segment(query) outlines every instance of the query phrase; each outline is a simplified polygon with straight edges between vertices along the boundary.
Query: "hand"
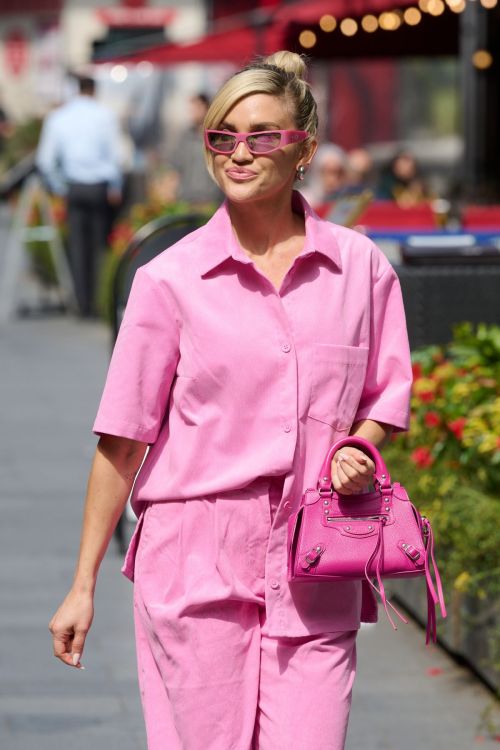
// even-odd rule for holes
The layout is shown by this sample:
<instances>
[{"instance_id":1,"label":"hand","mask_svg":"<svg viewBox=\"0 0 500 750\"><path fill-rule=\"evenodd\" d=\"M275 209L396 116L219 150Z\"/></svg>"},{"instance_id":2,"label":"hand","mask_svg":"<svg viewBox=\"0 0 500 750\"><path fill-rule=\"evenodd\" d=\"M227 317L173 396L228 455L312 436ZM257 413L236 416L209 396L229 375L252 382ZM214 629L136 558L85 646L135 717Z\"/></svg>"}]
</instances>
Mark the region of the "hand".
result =
<instances>
[{"instance_id":1,"label":"hand","mask_svg":"<svg viewBox=\"0 0 500 750\"><path fill-rule=\"evenodd\" d=\"M107 192L107 196L108 202L111 206L119 206L122 200L122 193L120 189L114 188L109 188Z\"/></svg>"},{"instance_id":2,"label":"hand","mask_svg":"<svg viewBox=\"0 0 500 750\"><path fill-rule=\"evenodd\" d=\"M84 646L87 633L90 628L93 618L93 596L89 593L78 593L72 589L67 596L49 623L49 629L53 637L53 649L54 655L67 665L80 669L84 669L80 661Z\"/></svg>"},{"instance_id":3,"label":"hand","mask_svg":"<svg viewBox=\"0 0 500 750\"><path fill-rule=\"evenodd\" d=\"M375 469L375 465L372 459L362 451L354 447L346 446L336 452L332 460L331 469L332 482L335 490L341 494L348 495L359 493L365 491L372 481Z\"/></svg>"}]
</instances>

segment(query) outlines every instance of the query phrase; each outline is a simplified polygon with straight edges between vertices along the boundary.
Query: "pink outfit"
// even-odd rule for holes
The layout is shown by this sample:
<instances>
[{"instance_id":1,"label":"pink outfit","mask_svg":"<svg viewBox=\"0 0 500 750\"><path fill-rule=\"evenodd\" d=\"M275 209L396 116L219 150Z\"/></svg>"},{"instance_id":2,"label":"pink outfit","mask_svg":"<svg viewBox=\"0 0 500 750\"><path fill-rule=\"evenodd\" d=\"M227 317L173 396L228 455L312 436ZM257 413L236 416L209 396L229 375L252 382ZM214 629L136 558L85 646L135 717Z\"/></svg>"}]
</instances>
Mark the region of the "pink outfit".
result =
<instances>
[{"instance_id":1,"label":"pink outfit","mask_svg":"<svg viewBox=\"0 0 500 750\"><path fill-rule=\"evenodd\" d=\"M258 479L246 488L208 498L150 503L143 516L135 563L134 601L139 680L150 750L305 750L312 747L322 750L343 750L347 728L356 658L356 629L295 638L270 638L265 613L265 568L266 546L281 497L284 477Z\"/></svg>"},{"instance_id":2,"label":"pink outfit","mask_svg":"<svg viewBox=\"0 0 500 750\"><path fill-rule=\"evenodd\" d=\"M305 215L306 239L279 291L258 270L236 241L225 203L206 225L185 238L137 271L93 430L151 443L131 499L139 520L122 572L135 582L138 655L150 750L250 750L246 739L258 705L259 750L313 746L331 750L341 749L348 713L348 682L354 676L354 638L360 622L378 619L372 592L357 581L343 583L287 584L287 517L299 503L303 488L315 483L320 465L332 441L348 434L353 422L368 418L407 430L412 376L400 285L390 263L369 238L319 219L300 195L294 192L294 208ZM317 711L336 700L326 685L344 684L336 718L329 717L321 739L324 712L297 713L293 736L304 737L303 745L280 733L288 725L278 706L295 705L307 697L301 691L300 698L293 696L293 680L319 685L314 702ZM227 728L226 740L210 744L190 734L218 726L219 699L237 705L244 714ZM271 524L269 519L269 484L272 477L283 477ZM213 685L203 690L204 707L197 712L196 686ZM265 683L274 670L280 671L276 684ZM309 671L300 654L308 653ZM328 721L340 722L336 733Z\"/></svg>"}]
</instances>

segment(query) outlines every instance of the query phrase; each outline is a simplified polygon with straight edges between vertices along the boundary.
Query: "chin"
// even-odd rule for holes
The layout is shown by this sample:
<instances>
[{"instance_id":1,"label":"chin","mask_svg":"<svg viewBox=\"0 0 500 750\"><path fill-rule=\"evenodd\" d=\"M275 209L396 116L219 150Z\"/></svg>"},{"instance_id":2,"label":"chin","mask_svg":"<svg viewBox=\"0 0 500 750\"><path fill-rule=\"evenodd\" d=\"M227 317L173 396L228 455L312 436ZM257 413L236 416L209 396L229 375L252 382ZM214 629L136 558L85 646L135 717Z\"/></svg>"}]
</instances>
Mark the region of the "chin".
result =
<instances>
[{"instance_id":1,"label":"chin","mask_svg":"<svg viewBox=\"0 0 500 750\"><path fill-rule=\"evenodd\" d=\"M235 184L237 183L223 181L219 184L226 197L230 202L237 203L249 203L272 198L283 186L277 186L257 184L253 182L249 183Z\"/></svg>"}]
</instances>

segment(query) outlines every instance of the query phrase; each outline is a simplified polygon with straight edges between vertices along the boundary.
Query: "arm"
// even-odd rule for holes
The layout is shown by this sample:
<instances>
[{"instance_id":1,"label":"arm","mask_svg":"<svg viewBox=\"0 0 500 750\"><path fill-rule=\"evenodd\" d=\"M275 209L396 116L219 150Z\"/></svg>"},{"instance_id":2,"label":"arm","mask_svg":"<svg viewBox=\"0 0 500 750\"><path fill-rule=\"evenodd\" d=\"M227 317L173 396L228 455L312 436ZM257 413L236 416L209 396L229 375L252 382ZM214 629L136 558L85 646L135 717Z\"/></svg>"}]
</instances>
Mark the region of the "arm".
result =
<instances>
[{"instance_id":1,"label":"arm","mask_svg":"<svg viewBox=\"0 0 500 750\"><path fill-rule=\"evenodd\" d=\"M48 187L51 191L57 194L63 195L66 190L60 171L59 158L59 149L55 123L54 123L53 114L47 117L43 125L36 157L36 164Z\"/></svg>"},{"instance_id":2,"label":"arm","mask_svg":"<svg viewBox=\"0 0 500 750\"><path fill-rule=\"evenodd\" d=\"M72 587L48 625L53 637L54 655L67 665L81 668L80 659L86 636L93 620L93 598L99 568L118 520L123 510L146 451L147 444L125 438L103 435L99 440L89 477L84 512L79 555Z\"/></svg>"},{"instance_id":3,"label":"arm","mask_svg":"<svg viewBox=\"0 0 500 750\"><path fill-rule=\"evenodd\" d=\"M409 407L412 378L410 354L402 296L397 275L378 250L378 271L372 287L372 305L370 323L369 358L361 396L350 433L365 438L379 449L385 444L393 432L407 429L409 424ZM365 490L373 480L374 462L359 449L347 446L336 454L332 462L332 480L334 488L344 494L351 494Z\"/></svg>"}]
</instances>

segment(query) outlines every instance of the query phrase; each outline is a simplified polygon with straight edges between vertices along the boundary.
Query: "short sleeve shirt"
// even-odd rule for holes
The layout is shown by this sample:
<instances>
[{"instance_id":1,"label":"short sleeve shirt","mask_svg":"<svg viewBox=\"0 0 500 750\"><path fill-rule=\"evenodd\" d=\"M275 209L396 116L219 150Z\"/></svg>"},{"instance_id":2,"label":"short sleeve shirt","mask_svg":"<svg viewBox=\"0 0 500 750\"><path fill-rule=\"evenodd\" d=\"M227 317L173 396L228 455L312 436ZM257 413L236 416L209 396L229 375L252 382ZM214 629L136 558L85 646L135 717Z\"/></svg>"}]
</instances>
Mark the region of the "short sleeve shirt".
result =
<instances>
[{"instance_id":1,"label":"short sleeve shirt","mask_svg":"<svg viewBox=\"0 0 500 750\"><path fill-rule=\"evenodd\" d=\"M286 542L288 517L298 506L303 490L316 485L319 469L330 444L349 433L354 422L367 418L392 425L396 431L408 429L412 374L404 311L398 277L383 253L364 235L320 219L298 192L293 193L293 206L305 216L305 242L278 290L257 268L237 242L225 202L207 223L137 270L114 351L93 432L128 437L151 445L135 485L131 504L138 516L145 502L201 497L245 487L258 477L286 475L282 501L276 515L269 542L266 576L282 585L269 590L268 617L276 634L298 635L323 629L331 613L326 604L311 605L312 584L307 584L308 612L301 612L297 596L286 583ZM362 619L375 620L373 605ZM366 611L374 602L364 601Z\"/></svg>"}]
</instances>

